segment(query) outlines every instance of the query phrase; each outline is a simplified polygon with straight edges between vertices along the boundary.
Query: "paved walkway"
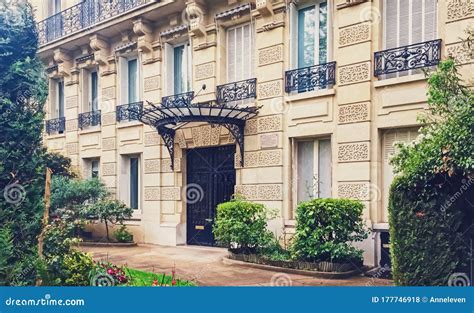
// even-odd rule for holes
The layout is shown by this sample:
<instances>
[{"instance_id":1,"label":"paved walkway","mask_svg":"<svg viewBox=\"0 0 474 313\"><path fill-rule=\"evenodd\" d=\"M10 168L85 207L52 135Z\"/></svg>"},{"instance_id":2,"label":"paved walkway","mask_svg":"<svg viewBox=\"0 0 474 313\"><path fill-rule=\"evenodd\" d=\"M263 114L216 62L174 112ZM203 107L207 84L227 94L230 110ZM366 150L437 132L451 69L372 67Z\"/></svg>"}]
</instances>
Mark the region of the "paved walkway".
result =
<instances>
[{"instance_id":1,"label":"paved walkway","mask_svg":"<svg viewBox=\"0 0 474 313\"><path fill-rule=\"evenodd\" d=\"M175 264L178 278L195 281L199 286L261 286L272 285L315 286L365 286L392 285L392 281L383 279L377 279L360 276L339 280L323 279L291 274L286 274L243 266L223 264L222 258L227 255L226 249L191 246L183 246L175 247L151 245L141 245L134 247L82 247L83 250L91 253L95 259L106 259L118 265L126 265L133 268L160 273L170 273Z\"/></svg>"}]
</instances>

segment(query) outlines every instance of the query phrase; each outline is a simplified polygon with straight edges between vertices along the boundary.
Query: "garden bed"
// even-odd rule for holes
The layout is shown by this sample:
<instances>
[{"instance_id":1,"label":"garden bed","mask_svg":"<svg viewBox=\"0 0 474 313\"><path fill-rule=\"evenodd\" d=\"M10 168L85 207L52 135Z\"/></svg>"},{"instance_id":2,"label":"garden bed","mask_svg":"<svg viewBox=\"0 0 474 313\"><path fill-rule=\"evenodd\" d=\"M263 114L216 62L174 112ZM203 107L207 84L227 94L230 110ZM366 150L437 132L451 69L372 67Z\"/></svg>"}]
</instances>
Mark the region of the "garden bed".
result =
<instances>
[{"instance_id":1,"label":"garden bed","mask_svg":"<svg viewBox=\"0 0 474 313\"><path fill-rule=\"evenodd\" d=\"M105 246L110 247L128 247L137 246L137 243L135 242L116 242L98 241L83 241L79 243L79 246L94 247L101 247Z\"/></svg>"},{"instance_id":2,"label":"garden bed","mask_svg":"<svg viewBox=\"0 0 474 313\"><path fill-rule=\"evenodd\" d=\"M250 265L253 267L274 271L276 270L291 273L331 279L344 278L364 273L366 268L360 263L345 263L323 262L291 261L293 260L272 260L265 256L254 254L246 254L229 251L228 260L224 259L224 262L230 264Z\"/></svg>"}]
</instances>

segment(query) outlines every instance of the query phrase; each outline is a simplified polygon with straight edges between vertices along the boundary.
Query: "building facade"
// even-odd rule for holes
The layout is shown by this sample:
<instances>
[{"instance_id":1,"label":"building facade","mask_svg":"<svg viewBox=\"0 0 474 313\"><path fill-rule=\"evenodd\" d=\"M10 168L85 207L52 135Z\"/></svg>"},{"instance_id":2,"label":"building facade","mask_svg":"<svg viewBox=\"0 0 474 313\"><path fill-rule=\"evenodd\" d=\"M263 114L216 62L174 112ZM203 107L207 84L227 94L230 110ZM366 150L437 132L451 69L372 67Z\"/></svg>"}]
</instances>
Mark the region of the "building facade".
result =
<instances>
[{"instance_id":1,"label":"building facade","mask_svg":"<svg viewBox=\"0 0 474 313\"><path fill-rule=\"evenodd\" d=\"M413 140L417 134L417 115L426 108L426 79L422 71L450 55L455 58L466 81L473 80L472 55L461 42L465 29L473 25L474 3L468 0L342 0L284 1L192 0L170 1L148 0L31 0L36 9L40 39L39 54L45 65L50 84L45 139L48 149L66 154L84 177L100 176L114 196L134 208L133 219L126 223L138 242L168 245L213 244L211 229L216 205L236 194L278 210L278 216L269 222L270 228L285 240L294 232L296 203L315 197L333 197L359 199L365 204L364 218L371 233L363 244L365 263L372 266L387 262L388 218L387 210L388 188L394 174L388 160L394 152L393 142Z\"/></svg>"}]
</instances>

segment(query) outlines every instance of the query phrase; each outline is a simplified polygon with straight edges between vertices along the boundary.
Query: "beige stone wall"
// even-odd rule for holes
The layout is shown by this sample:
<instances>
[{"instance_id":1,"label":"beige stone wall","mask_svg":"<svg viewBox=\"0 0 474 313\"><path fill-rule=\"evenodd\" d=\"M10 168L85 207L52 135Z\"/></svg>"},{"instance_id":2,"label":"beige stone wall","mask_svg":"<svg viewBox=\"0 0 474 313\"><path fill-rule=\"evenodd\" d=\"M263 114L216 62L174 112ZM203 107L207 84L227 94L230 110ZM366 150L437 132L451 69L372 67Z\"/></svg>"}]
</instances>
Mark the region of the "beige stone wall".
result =
<instances>
[{"instance_id":1,"label":"beige stone wall","mask_svg":"<svg viewBox=\"0 0 474 313\"><path fill-rule=\"evenodd\" d=\"M225 28L251 21L255 23L256 46L254 51L257 83L257 105L261 107L258 117L248 121L245 131L245 167L240 167L240 153L236 154L237 181L235 191L250 200L260 202L278 210L280 214L270 225L277 234L291 234L294 228L294 159L292 143L301 138L330 138L332 149L332 196L359 199L365 204L364 218L370 228L387 229L388 221L384 220L382 198L382 135L386 130L417 126L416 115L426 107L426 79L420 74L380 80L373 76L374 52L382 49L382 0L367 1L351 6L342 6L343 0L329 1L329 61L337 61L336 84L334 88L291 95L284 92L284 72L290 69L290 34L287 1L251 1L254 5L252 11L233 15L216 21L215 14L245 3L237 0L219 1L190 0L154 2L103 22L89 29L73 33L52 43L41 46L39 54L48 68L49 78L63 78L66 86L66 131L63 135L44 136L48 148L69 155L80 172L84 158L101 157L101 176L110 190L118 196L120 189L121 154L141 154L141 211L136 214L132 229L141 242L172 245L185 244L186 206L182 191L185 184L186 170L185 149L235 143L224 127L212 128L208 125L195 123L180 129L176 135L175 169L171 172L169 154L155 130L139 123L118 124L115 120L115 106L120 104L120 75L114 48L135 41L142 75L141 99L157 103L164 95L164 44L190 38L192 45L193 90L197 92L204 83L208 88L198 96L198 101L214 99L216 85L226 83L225 70L226 59ZM472 82L472 57L459 41L464 29L473 23L472 3L468 1L438 1L438 37L443 40L443 57L454 55L466 80ZM77 127L77 117L82 105L80 70L93 66L99 69L99 93L102 125L96 129L79 131ZM363 243L366 264L376 264L379 257L377 235ZM38 20L43 19L42 0L35 3ZM77 57L94 54L94 59L78 64ZM199 18L191 21L187 17L197 12ZM190 24L189 30L175 28L184 24ZM63 1L70 6L75 1Z\"/></svg>"}]
</instances>

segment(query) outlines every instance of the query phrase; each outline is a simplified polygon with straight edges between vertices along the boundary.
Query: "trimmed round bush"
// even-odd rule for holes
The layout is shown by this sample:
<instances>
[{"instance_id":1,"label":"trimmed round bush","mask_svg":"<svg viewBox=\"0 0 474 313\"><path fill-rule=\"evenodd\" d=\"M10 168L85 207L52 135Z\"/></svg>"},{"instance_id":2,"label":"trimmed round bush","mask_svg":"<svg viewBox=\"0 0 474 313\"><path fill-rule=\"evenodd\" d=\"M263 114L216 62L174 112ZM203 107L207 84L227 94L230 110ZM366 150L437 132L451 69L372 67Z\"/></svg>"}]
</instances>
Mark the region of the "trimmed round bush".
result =
<instances>
[{"instance_id":1,"label":"trimmed round bush","mask_svg":"<svg viewBox=\"0 0 474 313\"><path fill-rule=\"evenodd\" d=\"M362 250L357 249L350 244L351 242L360 241L367 237L362 218L362 213L364 206L360 201L344 199L314 199L309 201L300 203L297 208L296 217L296 230L291 249L294 258L302 260L315 261L345 262L354 261L360 262L362 259Z\"/></svg>"}]
</instances>

